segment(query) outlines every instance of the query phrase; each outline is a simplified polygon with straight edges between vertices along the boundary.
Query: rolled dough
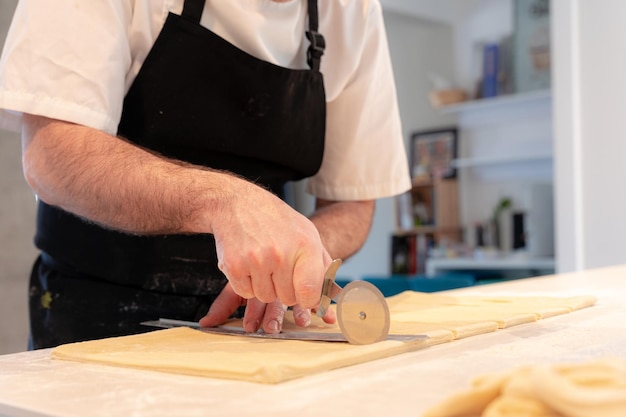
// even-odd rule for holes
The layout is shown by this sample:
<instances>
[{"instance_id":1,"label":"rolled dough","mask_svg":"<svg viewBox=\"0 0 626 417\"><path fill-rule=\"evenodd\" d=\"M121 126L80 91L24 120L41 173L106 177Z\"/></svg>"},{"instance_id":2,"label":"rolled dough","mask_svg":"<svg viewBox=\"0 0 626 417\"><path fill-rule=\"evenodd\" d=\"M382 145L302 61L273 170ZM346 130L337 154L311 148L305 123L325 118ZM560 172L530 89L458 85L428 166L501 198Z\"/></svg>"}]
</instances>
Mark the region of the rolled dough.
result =
<instances>
[{"instance_id":1,"label":"rolled dough","mask_svg":"<svg viewBox=\"0 0 626 417\"><path fill-rule=\"evenodd\" d=\"M407 291L387 299L391 315L391 334L426 334L428 339L411 342L387 341L360 346L343 343L263 339L211 334L186 328L165 329L143 334L62 345L52 350L51 356L56 359L89 362L200 376L245 380L266 383L276 383L326 370L352 365L430 346L523 323L532 322L552 315L568 313L577 309L593 305L596 298L589 296L563 298L549 297L498 297L450 296ZM330 326L315 317L309 331L339 331L338 326ZM284 332L296 328L291 315L285 317Z\"/></svg>"},{"instance_id":2,"label":"rolled dough","mask_svg":"<svg viewBox=\"0 0 626 417\"><path fill-rule=\"evenodd\" d=\"M626 360L619 358L603 358L590 362L571 364L546 364L521 367L507 373L487 375L477 378L469 389L456 394L427 411L423 417L501 417L514 416L537 417L587 417L591 416L614 417L622 417L626 415Z\"/></svg>"}]
</instances>

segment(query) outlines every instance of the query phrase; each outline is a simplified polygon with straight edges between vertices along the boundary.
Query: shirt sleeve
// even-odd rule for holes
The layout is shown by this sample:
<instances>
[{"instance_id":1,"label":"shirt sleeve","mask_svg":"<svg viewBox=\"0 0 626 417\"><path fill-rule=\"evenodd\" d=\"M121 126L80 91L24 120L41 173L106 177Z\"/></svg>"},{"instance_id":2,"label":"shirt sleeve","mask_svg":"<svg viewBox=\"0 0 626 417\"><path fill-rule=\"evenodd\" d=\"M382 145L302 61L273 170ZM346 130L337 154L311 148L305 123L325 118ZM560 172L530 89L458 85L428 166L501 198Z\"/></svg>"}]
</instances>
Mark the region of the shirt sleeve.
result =
<instances>
[{"instance_id":1,"label":"shirt sleeve","mask_svg":"<svg viewBox=\"0 0 626 417\"><path fill-rule=\"evenodd\" d=\"M408 170L408 162L402 132L394 80L381 8L377 2L372 2L364 32L364 36L357 55L358 63L341 93L327 104L326 142L322 165L318 173L307 181L307 191L318 197L333 200L353 200L372 199L392 196L407 191L411 186Z\"/></svg>"},{"instance_id":2,"label":"shirt sleeve","mask_svg":"<svg viewBox=\"0 0 626 417\"><path fill-rule=\"evenodd\" d=\"M22 113L36 114L89 126L114 135L117 131L125 90L125 76L131 62L127 33L132 13L130 2L111 0L85 1L59 0L21 0L17 7L0 60L0 127L19 131Z\"/></svg>"}]
</instances>

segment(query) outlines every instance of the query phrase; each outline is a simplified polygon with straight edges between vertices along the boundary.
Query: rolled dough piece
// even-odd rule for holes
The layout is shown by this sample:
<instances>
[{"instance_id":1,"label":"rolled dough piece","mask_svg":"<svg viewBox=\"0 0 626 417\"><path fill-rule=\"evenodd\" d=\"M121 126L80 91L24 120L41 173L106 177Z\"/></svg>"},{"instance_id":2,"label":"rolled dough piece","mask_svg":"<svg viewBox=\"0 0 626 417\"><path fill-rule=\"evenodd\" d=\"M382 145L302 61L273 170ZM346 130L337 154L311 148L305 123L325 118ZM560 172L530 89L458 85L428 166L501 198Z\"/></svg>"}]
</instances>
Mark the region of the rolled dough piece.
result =
<instances>
[{"instance_id":1,"label":"rolled dough piece","mask_svg":"<svg viewBox=\"0 0 626 417\"><path fill-rule=\"evenodd\" d=\"M431 408L427 412L423 417L471 417L480 416L490 403L498 398L504 385L509 377L503 374L498 376L494 374L480 377L474 380L470 389L456 393L447 399Z\"/></svg>"},{"instance_id":2,"label":"rolled dough piece","mask_svg":"<svg viewBox=\"0 0 626 417\"><path fill-rule=\"evenodd\" d=\"M591 416L614 417L626 416L626 360L619 358L603 358L589 362L573 364L537 365L521 367L508 373L486 375L476 379L470 388L455 394L426 412L423 417L460 417L464 416L501 417L515 416L536 417L587 417Z\"/></svg>"},{"instance_id":3,"label":"rolled dough piece","mask_svg":"<svg viewBox=\"0 0 626 417\"><path fill-rule=\"evenodd\" d=\"M319 372L382 358L481 333L493 332L500 328L520 323L519 317L532 317L533 322L543 317L542 311L565 313L594 304L595 298L586 296L566 298L532 297L473 297L427 294L408 291L387 299L391 315L391 334L424 334L430 338L409 342L385 341L369 345L358 346L345 343L263 339L211 334L186 328L165 329L143 334L63 345L52 350L52 358L97 363L183 374L271 383L276 383ZM309 331L339 332L338 326L325 324L315 316ZM284 331L296 328L292 316L285 315ZM228 324L241 326L241 322Z\"/></svg>"}]
</instances>

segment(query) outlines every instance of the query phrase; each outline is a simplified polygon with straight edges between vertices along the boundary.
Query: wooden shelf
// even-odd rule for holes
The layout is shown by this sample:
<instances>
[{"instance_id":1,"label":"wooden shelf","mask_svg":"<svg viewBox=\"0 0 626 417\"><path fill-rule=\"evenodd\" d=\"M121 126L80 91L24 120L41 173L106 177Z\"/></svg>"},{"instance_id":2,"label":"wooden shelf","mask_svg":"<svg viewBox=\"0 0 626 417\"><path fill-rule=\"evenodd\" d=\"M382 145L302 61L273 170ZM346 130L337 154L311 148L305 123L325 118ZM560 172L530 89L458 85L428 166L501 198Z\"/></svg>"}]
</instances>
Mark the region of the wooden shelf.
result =
<instances>
[{"instance_id":1,"label":"wooden shelf","mask_svg":"<svg viewBox=\"0 0 626 417\"><path fill-rule=\"evenodd\" d=\"M421 178L413 181L412 190L405 195L398 207L402 208L402 212L399 212L396 229L392 237L392 273L425 273L426 261L429 247L444 241L459 241L463 232L459 225L458 206L458 182L456 178L438 179ZM426 223L421 226L411 227L412 223Z\"/></svg>"},{"instance_id":2,"label":"wooden shelf","mask_svg":"<svg viewBox=\"0 0 626 417\"><path fill-rule=\"evenodd\" d=\"M535 155L516 155L497 157L471 158L460 158L452 161L452 165L457 168L466 168L471 167L495 165L519 163L538 162L550 162L553 158L553 156L549 154L537 154Z\"/></svg>"},{"instance_id":3,"label":"wooden shelf","mask_svg":"<svg viewBox=\"0 0 626 417\"><path fill-rule=\"evenodd\" d=\"M434 186L434 182L431 180L425 180L417 179L413 179L412 181L412 185L414 188L419 187L432 187Z\"/></svg>"},{"instance_id":4,"label":"wooden shelf","mask_svg":"<svg viewBox=\"0 0 626 417\"><path fill-rule=\"evenodd\" d=\"M552 94L550 90L539 90L530 92L500 96L451 105L444 108L440 112L456 116L462 143L458 157L451 162L452 166L459 170L459 175L464 178L463 186L470 190L476 183L488 180L492 182L508 182L514 180L520 182L549 181L553 180L553 152L551 119L552 109ZM463 208L467 207L467 203L462 201Z\"/></svg>"},{"instance_id":5,"label":"wooden shelf","mask_svg":"<svg viewBox=\"0 0 626 417\"><path fill-rule=\"evenodd\" d=\"M429 215L420 219L427 224L421 227L408 229L404 228L404 230L417 231L421 233L449 233L452 231L457 232L459 223L458 216L458 181L454 178L450 179L420 180L414 180L411 192L412 198L412 210L415 210L416 204L422 204L426 209Z\"/></svg>"},{"instance_id":6,"label":"wooden shelf","mask_svg":"<svg viewBox=\"0 0 626 417\"><path fill-rule=\"evenodd\" d=\"M553 257L539 258L504 256L506 257L486 258L481 259L471 258L454 258L428 259L426 271L428 275L433 276L445 272L464 270L536 270L546 274L554 272L556 264Z\"/></svg>"},{"instance_id":7,"label":"wooden shelf","mask_svg":"<svg viewBox=\"0 0 626 417\"><path fill-rule=\"evenodd\" d=\"M532 102L541 102L551 100L552 97L551 90L540 90L524 93L498 96L490 98L468 101L457 104L442 107L440 111L445 114L454 114L486 110L492 110L498 108L515 106L520 104L525 106L532 105Z\"/></svg>"},{"instance_id":8,"label":"wooden shelf","mask_svg":"<svg viewBox=\"0 0 626 417\"><path fill-rule=\"evenodd\" d=\"M449 226L423 225L425 226L418 226L411 229L400 229L396 230L395 234L401 236L413 235L420 234L448 234L461 233L461 227Z\"/></svg>"}]
</instances>

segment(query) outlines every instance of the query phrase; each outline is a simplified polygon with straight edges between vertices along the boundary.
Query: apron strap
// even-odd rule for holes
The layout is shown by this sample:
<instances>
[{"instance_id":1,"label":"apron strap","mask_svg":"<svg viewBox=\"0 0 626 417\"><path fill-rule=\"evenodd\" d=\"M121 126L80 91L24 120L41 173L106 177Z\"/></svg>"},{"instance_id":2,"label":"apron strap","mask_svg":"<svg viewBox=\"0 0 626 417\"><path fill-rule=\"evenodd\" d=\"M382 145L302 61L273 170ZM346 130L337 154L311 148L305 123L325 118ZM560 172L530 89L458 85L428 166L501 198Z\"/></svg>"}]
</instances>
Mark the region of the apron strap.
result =
<instances>
[{"instance_id":1,"label":"apron strap","mask_svg":"<svg viewBox=\"0 0 626 417\"><path fill-rule=\"evenodd\" d=\"M310 68L315 71L319 71L321 60L325 47L325 39L318 31L318 7L317 0L307 0L308 4L308 11L309 29L306 33L306 36L311 43L307 51L307 62ZM202 14L205 4L205 0L185 0L181 16L196 23L200 22Z\"/></svg>"},{"instance_id":2,"label":"apron strap","mask_svg":"<svg viewBox=\"0 0 626 417\"><path fill-rule=\"evenodd\" d=\"M315 71L319 71L321 59L325 48L325 39L318 31L318 7L317 0L308 0L308 8L309 30L305 33L310 42L310 45L307 51L307 62L311 69Z\"/></svg>"},{"instance_id":3,"label":"apron strap","mask_svg":"<svg viewBox=\"0 0 626 417\"><path fill-rule=\"evenodd\" d=\"M205 0L185 0L184 3L183 10L181 16L196 23L200 23L201 18L202 14L205 4Z\"/></svg>"}]
</instances>

